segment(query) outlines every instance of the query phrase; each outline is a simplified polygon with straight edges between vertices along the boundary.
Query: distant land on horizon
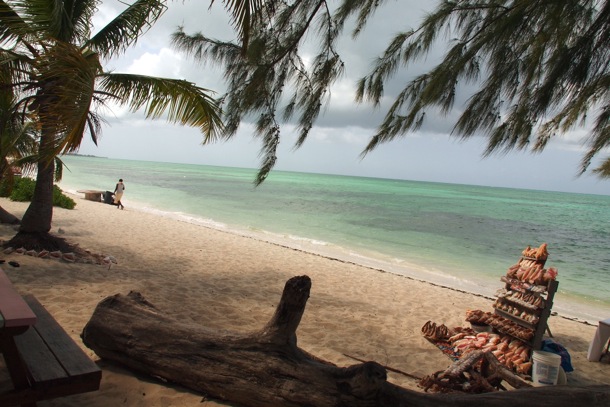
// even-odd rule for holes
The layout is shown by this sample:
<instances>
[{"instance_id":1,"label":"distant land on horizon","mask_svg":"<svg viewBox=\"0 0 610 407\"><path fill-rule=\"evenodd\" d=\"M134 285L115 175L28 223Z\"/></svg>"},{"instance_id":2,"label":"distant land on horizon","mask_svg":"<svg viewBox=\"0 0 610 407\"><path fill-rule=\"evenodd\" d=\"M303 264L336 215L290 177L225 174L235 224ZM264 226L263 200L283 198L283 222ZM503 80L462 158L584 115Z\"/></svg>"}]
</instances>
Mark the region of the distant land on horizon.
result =
<instances>
[{"instance_id":1,"label":"distant land on horizon","mask_svg":"<svg viewBox=\"0 0 610 407\"><path fill-rule=\"evenodd\" d=\"M66 153L62 155L69 156L78 156L83 157L100 158L109 158L107 157L100 156L88 154L70 153Z\"/></svg>"},{"instance_id":2,"label":"distant land on horizon","mask_svg":"<svg viewBox=\"0 0 610 407\"><path fill-rule=\"evenodd\" d=\"M271 172L289 172L309 174L363 178L406 181L414 182L431 183L451 185L475 186L479 187L500 188L522 190L530 190L535 191L569 193L583 195L610 196L606 193L584 192L576 192L547 189L505 186L491 185L471 183L466 183L439 181L423 180L419 180L404 178L392 178L373 176L351 174L333 173L327 173L312 171L300 171L281 169L275 169ZM200 165L216 167L235 168L257 171L257 168L225 165L206 164L182 162L145 160L139 159L115 158L110 158L106 156L100 156L91 154L69 153L65 153L64 156L72 156L94 158L149 162L163 162L173 164Z\"/></svg>"}]
</instances>

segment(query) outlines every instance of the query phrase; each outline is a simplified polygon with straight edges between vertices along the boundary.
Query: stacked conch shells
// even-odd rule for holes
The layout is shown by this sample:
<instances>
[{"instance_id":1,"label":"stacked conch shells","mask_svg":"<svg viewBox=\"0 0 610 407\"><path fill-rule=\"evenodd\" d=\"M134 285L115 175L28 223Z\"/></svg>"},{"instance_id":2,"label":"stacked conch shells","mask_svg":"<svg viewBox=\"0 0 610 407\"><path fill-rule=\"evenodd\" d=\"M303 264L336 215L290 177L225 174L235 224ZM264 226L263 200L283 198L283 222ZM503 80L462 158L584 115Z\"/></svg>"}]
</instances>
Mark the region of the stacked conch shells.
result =
<instances>
[{"instance_id":1,"label":"stacked conch shells","mask_svg":"<svg viewBox=\"0 0 610 407\"><path fill-rule=\"evenodd\" d=\"M530 358L530 347L524 342L509 335L503 334L483 332L478 334L470 328L457 327L455 328L449 328L442 324L438 325L432 321L428 321L422 328L422 333L427 339L446 342L452 347L454 352L458 355L464 355L473 350L478 350L491 353L504 365L508 368L522 374L528 374L532 366Z\"/></svg>"},{"instance_id":2,"label":"stacked conch shells","mask_svg":"<svg viewBox=\"0 0 610 407\"><path fill-rule=\"evenodd\" d=\"M525 343L508 335L483 332L484 333L475 333L461 332L449 338L448 341L453 347L454 351L460 354L465 354L472 350L481 350L484 352L491 352L503 365L520 373L527 374L532 366L530 359L530 347Z\"/></svg>"},{"instance_id":3,"label":"stacked conch shells","mask_svg":"<svg viewBox=\"0 0 610 407\"><path fill-rule=\"evenodd\" d=\"M443 324L437 326L435 322L429 321L422 327L422 333L427 339L434 340L445 340L452 335L447 326Z\"/></svg>"},{"instance_id":4,"label":"stacked conch shells","mask_svg":"<svg viewBox=\"0 0 610 407\"><path fill-rule=\"evenodd\" d=\"M545 299L539 295L531 293L515 291L509 291L502 289L495 294L500 298L504 298L523 307L536 311L545 307Z\"/></svg>"},{"instance_id":5,"label":"stacked conch shells","mask_svg":"<svg viewBox=\"0 0 610 407\"><path fill-rule=\"evenodd\" d=\"M527 248L523 250L522 254L525 258L526 257L532 258L538 260L545 260L548 258L547 243L543 243L537 248L532 248L528 245Z\"/></svg>"},{"instance_id":6,"label":"stacked conch shells","mask_svg":"<svg viewBox=\"0 0 610 407\"><path fill-rule=\"evenodd\" d=\"M61 260L72 263L76 262L94 264L106 265L110 266L118 263L115 257L108 255L95 254L87 250L82 253L77 254L73 252L50 251L46 250L39 251L33 250L27 250L23 247L19 248L8 247L3 250L3 253L8 255L13 253L32 256L32 257L47 258Z\"/></svg>"},{"instance_id":7,"label":"stacked conch shells","mask_svg":"<svg viewBox=\"0 0 610 407\"><path fill-rule=\"evenodd\" d=\"M499 297L493 305L494 309L499 309L507 313L523 320L532 324L537 324L539 321L539 317L535 312L531 312L525 311L521 309L517 306L515 306L508 302L504 301Z\"/></svg>"},{"instance_id":8,"label":"stacked conch shells","mask_svg":"<svg viewBox=\"0 0 610 407\"><path fill-rule=\"evenodd\" d=\"M522 326L499 315L479 310L468 310L466 316L466 321L474 323L489 325L501 332L507 334L525 341L529 341L533 338L534 334L533 330Z\"/></svg>"},{"instance_id":9,"label":"stacked conch shells","mask_svg":"<svg viewBox=\"0 0 610 407\"><path fill-rule=\"evenodd\" d=\"M540 264L533 260L527 259L524 258L514 265L509 268L507 272L507 277L515 279L521 282L537 285L546 285L550 281L556 279L558 273L556 268L552 267L546 269Z\"/></svg>"}]
</instances>

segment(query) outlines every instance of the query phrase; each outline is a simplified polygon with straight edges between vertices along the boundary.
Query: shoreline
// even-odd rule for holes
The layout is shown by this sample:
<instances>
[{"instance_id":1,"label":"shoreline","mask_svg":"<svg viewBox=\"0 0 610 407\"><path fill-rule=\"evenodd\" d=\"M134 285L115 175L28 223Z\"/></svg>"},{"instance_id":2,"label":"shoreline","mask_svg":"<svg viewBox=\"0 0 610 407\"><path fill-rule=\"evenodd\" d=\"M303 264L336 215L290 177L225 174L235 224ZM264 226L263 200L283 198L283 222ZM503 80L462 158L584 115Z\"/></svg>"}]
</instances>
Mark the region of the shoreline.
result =
<instances>
[{"instance_id":1,"label":"shoreline","mask_svg":"<svg viewBox=\"0 0 610 407\"><path fill-rule=\"evenodd\" d=\"M497 286L478 285L473 281L446 274L439 270L435 271L414 263L394 264L389 261L360 255L356 255L349 250L326 242L313 242L310 238L300 237L293 238L265 231L252 231L241 228L235 228L208 218L201 218L195 215L178 212L172 212L149 207L145 204L136 201L129 209L205 228L275 245L303 253L310 254L383 273L388 273L440 287L477 296L491 300L495 300L494 292L503 287L500 278L503 274L497 274ZM553 314L566 319L597 327L597 321L605 319L603 315L596 316L592 315L597 308L593 301L588 302L572 295L558 293L555 298ZM569 296L565 306L557 305L557 296ZM83 199L81 195L72 190L65 190L76 201ZM512 265L506 264L506 270ZM559 280L561 288L561 273Z\"/></svg>"},{"instance_id":2,"label":"shoreline","mask_svg":"<svg viewBox=\"0 0 610 407\"><path fill-rule=\"evenodd\" d=\"M439 207L434 207L432 221L412 222L395 211L383 212L378 227L366 216L359 220L346 215L333 216L334 205L319 206L323 213L319 219L306 208L317 207L317 200L304 208L300 205L295 206L295 211L288 210L268 211L264 202L265 194L252 194L244 191L244 174L238 171L217 172L206 166L185 166L167 163L167 171L151 180L144 174L148 166L138 161L109 160L106 164L75 161L75 168L83 168L86 176L66 177L60 185L71 191L87 186L114 185L108 178L109 174L131 173L133 177L128 195L128 206L210 227L260 239L389 272L493 297L499 288L505 285L498 280L520 257L521 251L527 243L538 244L547 239L551 241L551 257L548 265L559 268L559 290L555 298L554 310L563 315L594 323L610 314L610 300L604 263L599 261L579 261L574 264L572 252L588 241L590 233L571 230L583 238L572 243L561 237L561 226L549 228L554 222L535 222L536 226L527 224L527 217L508 211L506 219L494 209L489 213L483 208L474 212L470 209L453 211L449 208L443 209L443 199L431 201L441 203ZM481 203L471 190L453 189L438 191L434 189L421 191L449 199L455 194L466 199L455 202L461 207L471 208L470 200ZM500 208L508 202L520 202L529 198L527 190L508 196L481 189L481 197L491 196ZM285 208L293 208L293 193L288 193L279 178L279 200ZM549 209L539 213L538 207L532 208L542 218L553 210L555 202L565 197L559 196L544 202ZM371 207L355 200L356 212L370 215ZM406 198L409 206L417 208L418 199L409 194ZM235 177L241 188L232 187L225 177ZM341 183L331 177L329 183L342 188ZM442 219L450 223L447 232L440 223ZM607 259L607 255L600 257L588 251L597 260ZM332 192L323 187L316 187L334 197ZM520 236L520 229L532 231ZM401 192L385 186L399 196ZM392 220L385 215L395 214ZM246 204L232 204L243 200ZM343 202L340 194L337 201ZM588 247L599 247L592 243Z\"/></svg>"},{"instance_id":3,"label":"shoreline","mask_svg":"<svg viewBox=\"0 0 610 407\"><path fill-rule=\"evenodd\" d=\"M3 255L3 259L19 261L20 267L1 266L21 294L33 294L92 359L98 362L104 371L100 391L49 401L46 406L76 407L84 405L95 407L120 404L138 407L169 405L174 406L228 406L180 387L141 375L100 359L80 342L80 333L99 302L111 295L136 291L169 316L221 331L246 333L261 329L273 315L286 281L297 275L308 275L312 281L311 294L297 332L299 348L341 367L355 364L354 358L371 360L419 378L447 368L452 362L440 351L420 334L422 326L429 320L452 327L466 326L465 315L468 309L491 310L491 302L488 298L343 261L207 227L135 210L118 210L114 207L76 197L77 207L73 210L54 209L52 232L85 249L115 257L119 263L107 266L43 259L17 254ZM588 361L585 354L597 327L555 316L548 320L555 340L568 349L575 371L568 374L568 385L610 385L610 365ZM415 379L389 371L387 379L396 385L420 392ZM1 198L0 206L20 217L28 206ZM11 226L0 225L1 239L8 240L16 233Z\"/></svg>"}]
</instances>

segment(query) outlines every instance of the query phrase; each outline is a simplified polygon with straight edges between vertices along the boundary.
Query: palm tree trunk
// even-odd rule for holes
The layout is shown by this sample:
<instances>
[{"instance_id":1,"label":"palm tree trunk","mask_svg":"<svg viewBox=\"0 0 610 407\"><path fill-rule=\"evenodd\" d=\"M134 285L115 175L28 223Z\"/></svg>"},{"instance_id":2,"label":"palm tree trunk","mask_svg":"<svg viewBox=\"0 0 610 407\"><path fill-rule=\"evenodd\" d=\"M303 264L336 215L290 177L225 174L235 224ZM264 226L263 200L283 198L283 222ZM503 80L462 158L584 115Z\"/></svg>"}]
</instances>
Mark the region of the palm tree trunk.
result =
<instances>
[{"instance_id":1,"label":"palm tree trunk","mask_svg":"<svg viewBox=\"0 0 610 407\"><path fill-rule=\"evenodd\" d=\"M53 159L45 158L45 154L41 154L38 163L38 169L34 194L30 204L23 216L19 232L31 234L40 233L48 233L51 229L53 206L53 191L55 167L55 163ZM52 137L45 135L44 130L40 143L40 150L44 151L46 146L48 146Z\"/></svg>"}]
</instances>

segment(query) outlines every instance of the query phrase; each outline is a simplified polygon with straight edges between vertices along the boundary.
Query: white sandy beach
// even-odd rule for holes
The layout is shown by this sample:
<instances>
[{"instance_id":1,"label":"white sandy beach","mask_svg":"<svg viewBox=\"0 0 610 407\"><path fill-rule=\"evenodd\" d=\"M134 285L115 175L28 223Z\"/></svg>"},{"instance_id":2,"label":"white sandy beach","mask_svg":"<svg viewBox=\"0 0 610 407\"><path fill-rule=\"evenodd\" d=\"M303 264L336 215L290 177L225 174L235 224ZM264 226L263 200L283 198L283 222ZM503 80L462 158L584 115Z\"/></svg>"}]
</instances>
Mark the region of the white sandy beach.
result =
<instances>
[{"instance_id":1,"label":"white sandy beach","mask_svg":"<svg viewBox=\"0 0 610 407\"><path fill-rule=\"evenodd\" d=\"M83 345L79 336L97 304L107 296L136 290L168 314L190 319L209 328L239 332L245 332L260 329L273 314L286 281L293 276L308 275L312 280L311 296L297 333L300 347L317 356L341 366L359 363L347 355L369 360L421 377L445 368L452 362L421 335L421 327L429 320L449 326L467 326L464 315L468 309L492 310L490 299L383 272L160 216L88 201L76 196L77 207L73 210L55 209L52 232L85 249L115 257L118 263L111 267L38 258L14 253L0 257L20 263L18 268L3 264L3 268L21 294L34 294L74 339L97 362L97 356ZM136 374L112 363L98 361L104 372L100 391L38 403L40 407L59 406L209 406L227 405L204 397L189 390ZM560 317L551 317L549 324L555 340L568 349L575 371L568 374L568 385L610 384L610 364L588 362L585 355L597 327ZM421 392L414 379L390 371L389 380L398 385ZM29 204L13 202L1 197L0 205L20 218ZM0 225L0 239L8 240L16 233L11 226ZM0 379L6 383L6 372L1 372Z\"/></svg>"}]
</instances>

